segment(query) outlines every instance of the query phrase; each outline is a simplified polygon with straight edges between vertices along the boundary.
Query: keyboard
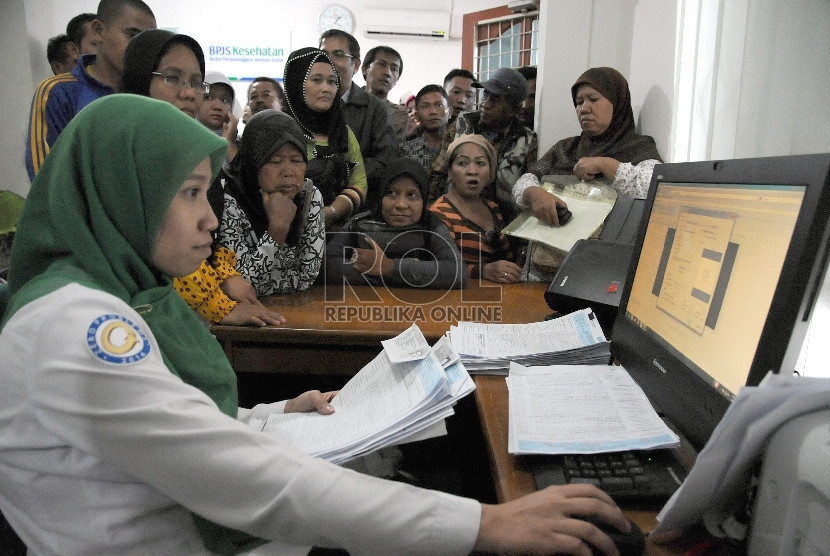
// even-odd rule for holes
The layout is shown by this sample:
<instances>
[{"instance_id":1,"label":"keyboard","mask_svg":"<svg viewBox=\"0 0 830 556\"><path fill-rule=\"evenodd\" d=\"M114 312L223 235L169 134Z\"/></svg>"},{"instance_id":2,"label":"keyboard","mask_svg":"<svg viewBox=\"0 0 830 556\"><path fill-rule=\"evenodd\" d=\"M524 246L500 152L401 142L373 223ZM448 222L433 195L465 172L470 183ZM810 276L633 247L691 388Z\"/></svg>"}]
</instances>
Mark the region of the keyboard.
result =
<instances>
[{"instance_id":1,"label":"keyboard","mask_svg":"<svg viewBox=\"0 0 830 556\"><path fill-rule=\"evenodd\" d=\"M530 462L538 490L553 485L562 485L572 483L587 483L596 485L611 496L616 502L637 501L660 503L666 502L686 477L685 469L669 450L647 450L592 454L543 456Z\"/></svg>"}]
</instances>

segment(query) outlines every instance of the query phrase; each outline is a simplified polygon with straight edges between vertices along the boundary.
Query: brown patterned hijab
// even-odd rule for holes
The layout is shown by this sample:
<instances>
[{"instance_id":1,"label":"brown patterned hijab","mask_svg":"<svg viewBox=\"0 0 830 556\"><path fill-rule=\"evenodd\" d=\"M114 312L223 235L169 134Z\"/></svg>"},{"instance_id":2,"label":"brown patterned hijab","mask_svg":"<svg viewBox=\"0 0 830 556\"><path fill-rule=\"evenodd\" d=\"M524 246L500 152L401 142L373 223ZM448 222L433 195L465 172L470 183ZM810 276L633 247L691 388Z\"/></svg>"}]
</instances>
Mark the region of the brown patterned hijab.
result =
<instances>
[{"instance_id":1,"label":"brown patterned hijab","mask_svg":"<svg viewBox=\"0 0 830 556\"><path fill-rule=\"evenodd\" d=\"M576 107L576 96L580 86L588 85L594 88L613 104L612 120L607 130L600 135L592 137L583 132L581 135L559 141L544 155L538 161L531 170L538 177L548 174L561 174L572 173L574 165L580 158L597 156L610 157L622 162L637 164L645 160L654 159L662 161L653 139L649 136L636 134L630 93L627 81L617 70L609 67L590 68L580 76L571 88L572 99Z\"/></svg>"}]
</instances>

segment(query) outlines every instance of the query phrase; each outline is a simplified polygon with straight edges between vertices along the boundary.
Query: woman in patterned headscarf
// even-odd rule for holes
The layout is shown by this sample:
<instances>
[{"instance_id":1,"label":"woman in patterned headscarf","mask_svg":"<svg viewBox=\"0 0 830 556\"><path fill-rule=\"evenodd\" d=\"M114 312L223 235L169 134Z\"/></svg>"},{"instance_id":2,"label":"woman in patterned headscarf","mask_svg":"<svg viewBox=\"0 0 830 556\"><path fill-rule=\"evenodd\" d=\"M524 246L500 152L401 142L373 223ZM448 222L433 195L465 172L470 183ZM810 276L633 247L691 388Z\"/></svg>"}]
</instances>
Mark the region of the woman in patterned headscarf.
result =
<instances>
[{"instance_id":1,"label":"woman in patterned headscarf","mask_svg":"<svg viewBox=\"0 0 830 556\"><path fill-rule=\"evenodd\" d=\"M307 163L307 140L296 121L286 114L272 109L266 109L252 116L246 125L241 140L236 176L226 183L223 215L218 237L218 244L236 253L236 267L261 296L306 290L319 274L325 244L321 194L309 179L304 179Z\"/></svg>"},{"instance_id":2,"label":"woman in patterned headscarf","mask_svg":"<svg viewBox=\"0 0 830 556\"><path fill-rule=\"evenodd\" d=\"M335 66L324 51L311 47L293 51L287 59L284 72L285 102L284 110L298 122L309 140L307 177L311 179L322 194L325 205L324 214L327 228L343 222L365 202L367 194L367 179L359 144L354 134L344 121L340 105L341 90L339 77Z\"/></svg>"},{"instance_id":3,"label":"woman in patterned headscarf","mask_svg":"<svg viewBox=\"0 0 830 556\"><path fill-rule=\"evenodd\" d=\"M583 131L581 135L561 140L539 159L530 172L519 179L513 189L514 198L520 206L532 208L537 217L549 222L557 222L555 203L565 205L562 201L537 187L542 176L549 174L573 174L583 180L598 180L606 182L623 195L644 199L648 190L654 165L662 161L653 139L648 136L636 134L628 82L617 70L607 67L590 68L578 78L571 89L574 106Z\"/></svg>"}]
</instances>

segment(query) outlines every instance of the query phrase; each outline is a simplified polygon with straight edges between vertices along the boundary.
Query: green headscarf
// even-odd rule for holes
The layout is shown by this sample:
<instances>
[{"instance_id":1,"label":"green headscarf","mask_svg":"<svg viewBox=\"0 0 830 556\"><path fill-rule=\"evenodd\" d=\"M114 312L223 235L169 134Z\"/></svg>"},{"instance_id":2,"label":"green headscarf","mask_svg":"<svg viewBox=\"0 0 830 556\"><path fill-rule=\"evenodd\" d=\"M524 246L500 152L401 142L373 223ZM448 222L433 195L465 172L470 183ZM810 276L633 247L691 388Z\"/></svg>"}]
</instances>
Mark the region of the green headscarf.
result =
<instances>
[{"instance_id":1,"label":"green headscarf","mask_svg":"<svg viewBox=\"0 0 830 556\"><path fill-rule=\"evenodd\" d=\"M158 272L150 263L156 235L174 196L195 167L209 156L214 177L218 172L227 152L227 142L170 104L136 95L116 94L96 100L79 113L62 132L33 183L18 224L9 270L10 301L3 322L28 303L73 282L112 294L136 309L150 326L167 367L182 380L208 394L224 413L236 418L238 403L235 374L220 346L172 286L172 278ZM208 549L231 554L238 549L249 549L248 536L220 528L196 516L196 523Z\"/></svg>"}]
</instances>

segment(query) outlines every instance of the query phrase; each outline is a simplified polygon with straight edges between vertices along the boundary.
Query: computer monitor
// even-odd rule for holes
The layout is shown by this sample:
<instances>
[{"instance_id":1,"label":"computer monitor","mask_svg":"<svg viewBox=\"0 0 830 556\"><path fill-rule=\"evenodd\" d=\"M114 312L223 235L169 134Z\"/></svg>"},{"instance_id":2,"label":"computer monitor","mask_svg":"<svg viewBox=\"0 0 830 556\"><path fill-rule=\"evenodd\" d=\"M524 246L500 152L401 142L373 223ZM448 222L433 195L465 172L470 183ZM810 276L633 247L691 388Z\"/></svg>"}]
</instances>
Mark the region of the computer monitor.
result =
<instances>
[{"instance_id":1,"label":"computer monitor","mask_svg":"<svg viewBox=\"0 0 830 556\"><path fill-rule=\"evenodd\" d=\"M705 162L663 164L655 166L645 212L613 331L612 353L637 381L661 413L699 450L703 447L741 386L758 384L768 372L793 372L827 264L830 209L830 153L823 154Z\"/></svg>"}]
</instances>

